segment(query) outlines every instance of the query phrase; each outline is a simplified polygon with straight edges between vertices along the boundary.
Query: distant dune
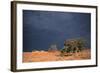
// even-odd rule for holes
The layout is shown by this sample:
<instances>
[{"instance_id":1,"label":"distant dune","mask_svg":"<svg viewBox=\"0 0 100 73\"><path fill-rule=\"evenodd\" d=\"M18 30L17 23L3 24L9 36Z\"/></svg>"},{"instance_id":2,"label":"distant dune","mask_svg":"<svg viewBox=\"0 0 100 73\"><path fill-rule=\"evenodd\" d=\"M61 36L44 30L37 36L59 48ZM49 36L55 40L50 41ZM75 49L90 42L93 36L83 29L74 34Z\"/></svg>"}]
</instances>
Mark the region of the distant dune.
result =
<instances>
[{"instance_id":1,"label":"distant dune","mask_svg":"<svg viewBox=\"0 0 100 73\"><path fill-rule=\"evenodd\" d=\"M23 52L23 62L67 61L67 60L84 60L84 59L91 59L91 52L90 49L87 49L77 53L71 53L71 54L68 54L67 52L65 56L61 56L61 52L60 51L51 51L50 53L49 51L33 51L33 52ZM67 54L68 54L68 55Z\"/></svg>"}]
</instances>

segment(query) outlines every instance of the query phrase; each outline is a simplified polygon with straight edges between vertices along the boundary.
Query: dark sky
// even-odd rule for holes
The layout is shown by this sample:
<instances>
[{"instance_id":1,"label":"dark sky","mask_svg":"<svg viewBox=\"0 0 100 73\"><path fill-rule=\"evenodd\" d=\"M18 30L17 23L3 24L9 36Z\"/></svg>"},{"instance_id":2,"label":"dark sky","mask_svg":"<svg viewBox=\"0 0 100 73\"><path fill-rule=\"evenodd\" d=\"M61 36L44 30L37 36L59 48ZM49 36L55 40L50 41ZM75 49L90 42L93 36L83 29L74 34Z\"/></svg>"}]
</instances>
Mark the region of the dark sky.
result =
<instances>
[{"instance_id":1,"label":"dark sky","mask_svg":"<svg viewBox=\"0 0 100 73\"><path fill-rule=\"evenodd\" d=\"M91 31L91 14L89 13L82 13L68 12L64 12L48 11L41 11L27 10L23 10L23 51L41 50L46 50L51 46L49 45L56 44L59 49L61 49L63 47L64 41L68 39L83 38L86 40L87 40L87 45L90 49L90 42L91 36L90 38L91 34L90 35Z\"/></svg>"}]
</instances>

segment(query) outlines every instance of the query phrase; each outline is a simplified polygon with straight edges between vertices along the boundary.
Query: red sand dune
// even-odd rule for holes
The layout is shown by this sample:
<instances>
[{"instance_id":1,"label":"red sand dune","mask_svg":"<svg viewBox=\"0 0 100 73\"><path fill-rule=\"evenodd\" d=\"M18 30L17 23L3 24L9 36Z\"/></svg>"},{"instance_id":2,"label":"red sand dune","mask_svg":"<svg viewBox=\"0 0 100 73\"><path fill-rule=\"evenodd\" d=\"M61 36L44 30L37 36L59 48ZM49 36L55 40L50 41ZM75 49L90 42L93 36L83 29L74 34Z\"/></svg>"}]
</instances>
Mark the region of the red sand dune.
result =
<instances>
[{"instance_id":1,"label":"red sand dune","mask_svg":"<svg viewBox=\"0 0 100 73\"><path fill-rule=\"evenodd\" d=\"M71 60L77 60L90 59L91 58L91 54L89 48L88 50L84 50L81 52L77 53L73 53L67 56L61 56L61 55L60 51L53 51L55 52L51 51L53 52L43 51L38 51L28 52L24 52L23 55L23 62L37 62L50 61L58 61ZM66 52L66 54L67 54L67 53Z\"/></svg>"}]
</instances>

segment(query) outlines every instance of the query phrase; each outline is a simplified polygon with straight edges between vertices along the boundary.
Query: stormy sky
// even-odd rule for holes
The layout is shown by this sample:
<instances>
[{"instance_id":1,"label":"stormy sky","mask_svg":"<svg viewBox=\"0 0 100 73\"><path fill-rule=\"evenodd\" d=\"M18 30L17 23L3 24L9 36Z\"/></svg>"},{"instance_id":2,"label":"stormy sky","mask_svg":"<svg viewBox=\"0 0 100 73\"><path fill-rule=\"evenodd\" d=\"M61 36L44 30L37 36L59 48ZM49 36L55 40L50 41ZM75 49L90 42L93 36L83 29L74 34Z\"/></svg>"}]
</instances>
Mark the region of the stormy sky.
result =
<instances>
[{"instance_id":1,"label":"stormy sky","mask_svg":"<svg viewBox=\"0 0 100 73\"><path fill-rule=\"evenodd\" d=\"M23 10L23 51L41 50L47 50L52 44L56 44L58 48L59 49L63 48L64 44L64 41L68 39L83 38L87 41L87 47L90 48L91 30L91 14L89 13L82 13L68 12L64 12L48 11L41 11L27 10Z\"/></svg>"}]
</instances>

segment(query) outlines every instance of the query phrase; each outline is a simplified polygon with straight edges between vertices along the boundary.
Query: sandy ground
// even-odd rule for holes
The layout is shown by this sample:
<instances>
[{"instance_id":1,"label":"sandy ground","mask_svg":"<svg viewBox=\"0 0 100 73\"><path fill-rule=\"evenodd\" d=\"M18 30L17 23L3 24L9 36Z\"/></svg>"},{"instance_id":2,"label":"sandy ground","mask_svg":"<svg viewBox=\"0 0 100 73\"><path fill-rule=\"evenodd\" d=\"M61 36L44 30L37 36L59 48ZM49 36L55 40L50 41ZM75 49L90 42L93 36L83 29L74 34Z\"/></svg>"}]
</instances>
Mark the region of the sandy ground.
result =
<instances>
[{"instance_id":1,"label":"sandy ground","mask_svg":"<svg viewBox=\"0 0 100 73\"><path fill-rule=\"evenodd\" d=\"M59 61L72 60L80 60L87 59L91 59L91 54L89 49L87 50L83 50L82 52L69 54L67 52L65 56L61 56L61 55L60 51L49 52L47 51L38 51L28 52L24 52L23 55L23 62L39 62L52 61Z\"/></svg>"}]
</instances>

